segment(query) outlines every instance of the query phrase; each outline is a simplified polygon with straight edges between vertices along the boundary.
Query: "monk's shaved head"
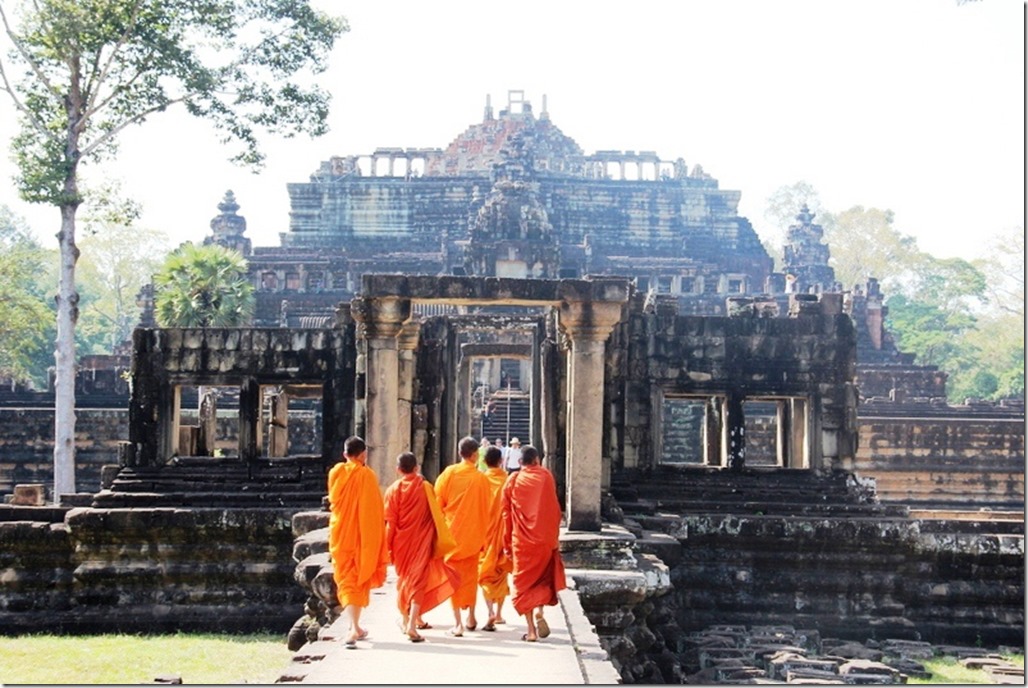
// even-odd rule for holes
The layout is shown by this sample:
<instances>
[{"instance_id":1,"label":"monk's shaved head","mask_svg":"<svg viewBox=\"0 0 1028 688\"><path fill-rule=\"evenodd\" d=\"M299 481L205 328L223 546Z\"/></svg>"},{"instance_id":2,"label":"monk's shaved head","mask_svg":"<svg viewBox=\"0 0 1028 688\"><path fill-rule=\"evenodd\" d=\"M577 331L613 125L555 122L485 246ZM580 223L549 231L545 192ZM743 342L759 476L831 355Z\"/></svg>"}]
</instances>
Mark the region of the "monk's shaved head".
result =
<instances>
[{"instance_id":1,"label":"monk's shaved head","mask_svg":"<svg viewBox=\"0 0 1028 688\"><path fill-rule=\"evenodd\" d=\"M397 466L402 473L409 474L415 471L417 467L417 460L414 454L409 452L403 452L397 458Z\"/></svg>"},{"instance_id":2,"label":"monk's shaved head","mask_svg":"<svg viewBox=\"0 0 1028 688\"><path fill-rule=\"evenodd\" d=\"M363 439L357 436L352 436L347 438L344 444L344 454L348 457L357 457L366 451L366 444Z\"/></svg>"},{"instance_id":3,"label":"monk's shaved head","mask_svg":"<svg viewBox=\"0 0 1028 688\"><path fill-rule=\"evenodd\" d=\"M460 440L458 448L460 455L463 459L468 459L475 455L479 448L479 442L474 438L469 436Z\"/></svg>"},{"instance_id":4,"label":"monk's shaved head","mask_svg":"<svg viewBox=\"0 0 1028 688\"><path fill-rule=\"evenodd\" d=\"M526 445L522 447L521 452L520 463L525 466L537 464L540 456L538 449L531 445Z\"/></svg>"},{"instance_id":5,"label":"monk's shaved head","mask_svg":"<svg viewBox=\"0 0 1028 688\"><path fill-rule=\"evenodd\" d=\"M500 448L495 446L489 446L484 455L484 462L489 467L496 467L500 466L502 456L502 452Z\"/></svg>"}]
</instances>

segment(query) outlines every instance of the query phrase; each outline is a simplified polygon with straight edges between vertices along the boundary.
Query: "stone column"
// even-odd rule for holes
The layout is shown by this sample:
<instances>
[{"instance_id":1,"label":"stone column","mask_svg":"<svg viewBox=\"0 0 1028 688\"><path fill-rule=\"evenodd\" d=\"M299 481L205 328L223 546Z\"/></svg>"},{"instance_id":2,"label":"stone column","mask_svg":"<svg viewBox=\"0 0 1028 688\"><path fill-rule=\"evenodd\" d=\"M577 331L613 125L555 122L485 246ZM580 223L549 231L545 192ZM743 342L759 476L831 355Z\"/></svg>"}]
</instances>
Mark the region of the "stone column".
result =
<instances>
[{"instance_id":1,"label":"stone column","mask_svg":"<svg viewBox=\"0 0 1028 688\"><path fill-rule=\"evenodd\" d=\"M414 353L418 345L420 330L420 323L413 321L408 321L402 328L397 340L398 352L398 393L397 428L394 434L396 442L393 453L393 458L400 453L411 451L412 421L412 406L414 391L414 379L416 371L416 362Z\"/></svg>"},{"instance_id":2,"label":"stone column","mask_svg":"<svg viewBox=\"0 0 1028 688\"><path fill-rule=\"evenodd\" d=\"M742 469L745 465L746 444L743 399L735 393L728 393L725 404L725 420L724 425L728 467L737 470Z\"/></svg>"},{"instance_id":3,"label":"stone column","mask_svg":"<svg viewBox=\"0 0 1028 688\"><path fill-rule=\"evenodd\" d=\"M576 294L565 299L561 306L561 321L570 340L568 367L567 464L567 490L566 511L569 530L599 531L602 527L600 514L603 466L602 428L605 368L605 343L621 314L622 301L589 300Z\"/></svg>"},{"instance_id":4,"label":"stone column","mask_svg":"<svg viewBox=\"0 0 1028 688\"><path fill-rule=\"evenodd\" d=\"M393 481L395 455L388 456L393 447L393 438L397 430L398 392L398 358L397 337L411 313L410 299L388 296L384 297L359 297L354 299L351 311L355 319L363 324L367 348L366 368L365 427L365 441L367 445L367 465L375 471L380 484L384 487Z\"/></svg>"},{"instance_id":5,"label":"stone column","mask_svg":"<svg viewBox=\"0 0 1028 688\"><path fill-rule=\"evenodd\" d=\"M241 459L247 462L253 461L260 456L259 436L260 430L261 400L261 392L259 383L255 378L247 377L240 386L239 395L238 434L238 446Z\"/></svg>"},{"instance_id":6,"label":"stone column","mask_svg":"<svg viewBox=\"0 0 1028 688\"><path fill-rule=\"evenodd\" d=\"M269 434L269 445L268 456L273 457L284 457L288 455L288 440L289 436L288 423L289 395L284 389L271 398L271 418Z\"/></svg>"}]
</instances>

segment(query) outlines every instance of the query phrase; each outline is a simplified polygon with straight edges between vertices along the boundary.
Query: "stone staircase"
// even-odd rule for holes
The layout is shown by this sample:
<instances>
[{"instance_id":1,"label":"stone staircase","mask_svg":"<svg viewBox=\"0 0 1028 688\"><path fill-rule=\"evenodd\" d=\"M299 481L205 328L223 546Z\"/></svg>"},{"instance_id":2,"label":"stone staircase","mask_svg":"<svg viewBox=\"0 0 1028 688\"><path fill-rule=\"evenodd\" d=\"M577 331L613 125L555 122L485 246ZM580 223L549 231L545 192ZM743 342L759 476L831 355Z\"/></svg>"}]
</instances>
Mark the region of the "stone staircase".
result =
<instances>
[{"instance_id":1,"label":"stone staircase","mask_svg":"<svg viewBox=\"0 0 1028 688\"><path fill-rule=\"evenodd\" d=\"M909 511L904 505L880 504L871 489L857 482L850 473L839 471L821 473L805 470L765 468L747 468L739 471L701 466L661 466L651 471L623 470L612 477L611 493L624 513L644 515L660 512L678 514L735 514L755 516L819 516L906 517Z\"/></svg>"},{"instance_id":2,"label":"stone staircase","mask_svg":"<svg viewBox=\"0 0 1028 688\"><path fill-rule=\"evenodd\" d=\"M304 455L271 459L263 458L247 463L236 458L194 457L178 457L164 466L120 468L109 489L102 490L93 497L93 508L157 507L201 507L234 508L260 507L305 509L318 507L327 490L327 471L321 456Z\"/></svg>"},{"instance_id":3,"label":"stone staircase","mask_svg":"<svg viewBox=\"0 0 1028 688\"><path fill-rule=\"evenodd\" d=\"M531 435L530 429L531 399L529 393L518 390L501 390L493 393L490 398L494 405L493 411L486 419L484 415L481 419L482 436L494 440L498 438L503 439L505 445L509 443L510 438L517 437L521 440L522 444L529 444ZM508 422L508 408L509 410L509 425Z\"/></svg>"}]
</instances>

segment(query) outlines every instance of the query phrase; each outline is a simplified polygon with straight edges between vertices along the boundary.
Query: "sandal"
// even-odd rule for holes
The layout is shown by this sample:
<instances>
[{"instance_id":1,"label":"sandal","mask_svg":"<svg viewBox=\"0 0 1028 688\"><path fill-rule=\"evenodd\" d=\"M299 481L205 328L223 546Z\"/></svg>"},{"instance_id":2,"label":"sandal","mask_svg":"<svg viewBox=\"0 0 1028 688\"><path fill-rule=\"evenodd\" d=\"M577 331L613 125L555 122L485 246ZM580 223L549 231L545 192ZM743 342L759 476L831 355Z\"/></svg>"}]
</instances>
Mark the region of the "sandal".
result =
<instances>
[{"instance_id":1,"label":"sandal","mask_svg":"<svg viewBox=\"0 0 1028 688\"><path fill-rule=\"evenodd\" d=\"M423 642L425 641L425 637L420 635L412 636L408 636L409 641L413 643L418 643Z\"/></svg>"},{"instance_id":2,"label":"sandal","mask_svg":"<svg viewBox=\"0 0 1028 688\"><path fill-rule=\"evenodd\" d=\"M426 622L421 622L416 625L417 630L423 630L430 629L434 628L428 623Z\"/></svg>"},{"instance_id":3,"label":"sandal","mask_svg":"<svg viewBox=\"0 0 1028 688\"><path fill-rule=\"evenodd\" d=\"M481 630L487 632L493 632L497 630L493 621L489 621L483 626Z\"/></svg>"},{"instance_id":4,"label":"sandal","mask_svg":"<svg viewBox=\"0 0 1028 688\"><path fill-rule=\"evenodd\" d=\"M453 628L447 629L447 634L453 637L463 637L463 631Z\"/></svg>"},{"instance_id":5,"label":"sandal","mask_svg":"<svg viewBox=\"0 0 1028 688\"><path fill-rule=\"evenodd\" d=\"M522 635L521 639L522 641L531 642L535 642L538 640L535 638L529 638L527 633Z\"/></svg>"},{"instance_id":6,"label":"sandal","mask_svg":"<svg viewBox=\"0 0 1028 688\"><path fill-rule=\"evenodd\" d=\"M344 642L344 647L349 650L357 649L357 645L356 640L348 640Z\"/></svg>"},{"instance_id":7,"label":"sandal","mask_svg":"<svg viewBox=\"0 0 1028 688\"><path fill-rule=\"evenodd\" d=\"M538 631L538 636L541 638L547 638L550 634L550 629L545 619L540 617L536 619L536 624Z\"/></svg>"},{"instance_id":8,"label":"sandal","mask_svg":"<svg viewBox=\"0 0 1028 688\"><path fill-rule=\"evenodd\" d=\"M368 630L364 629L358 634L356 639L359 640L364 640L368 638L369 634Z\"/></svg>"}]
</instances>

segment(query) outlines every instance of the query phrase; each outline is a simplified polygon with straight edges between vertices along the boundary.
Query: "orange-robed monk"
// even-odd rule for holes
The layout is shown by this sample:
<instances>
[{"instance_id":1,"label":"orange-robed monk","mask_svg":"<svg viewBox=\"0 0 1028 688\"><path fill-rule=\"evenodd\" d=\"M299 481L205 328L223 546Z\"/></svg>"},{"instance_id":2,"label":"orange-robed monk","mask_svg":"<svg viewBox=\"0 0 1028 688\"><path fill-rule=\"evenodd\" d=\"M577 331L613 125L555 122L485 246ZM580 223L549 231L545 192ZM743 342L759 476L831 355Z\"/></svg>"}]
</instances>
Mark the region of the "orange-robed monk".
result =
<instances>
[{"instance_id":1,"label":"orange-robed monk","mask_svg":"<svg viewBox=\"0 0 1028 688\"><path fill-rule=\"evenodd\" d=\"M482 630L493 631L497 623L505 623L502 614L502 609L505 598L509 595L508 577L512 569L512 563L504 551L502 509L502 489L507 479L508 475L502 464L502 453L499 447L489 446L484 453L485 473L490 482L492 493L490 521L486 544L479 563L478 579L487 607L488 619Z\"/></svg>"},{"instance_id":2,"label":"orange-robed monk","mask_svg":"<svg viewBox=\"0 0 1028 688\"><path fill-rule=\"evenodd\" d=\"M457 573L443 561L443 557L434 555L437 538L437 527L446 527L444 522L437 524L433 516L435 496L431 484L419 474L415 455L406 451L397 457L397 471L399 478L387 488L384 496L387 547L397 575L397 603L403 618L404 630L411 642L421 642L425 639L417 631L420 614L437 606L452 595L459 581Z\"/></svg>"},{"instance_id":3,"label":"orange-robed monk","mask_svg":"<svg viewBox=\"0 0 1028 688\"><path fill-rule=\"evenodd\" d=\"M383 586L386 576L387 556L382 495L375 473L366 465L366 445L360 437L349 437L343 446L346 462L336 464L329 473L328 488L331 511L329 531L329 545L338 599L350 619L350 630L344 643L348 649L356 648L356 641L367 637L367 632L359 623L361 610L369 604L370 589Z\"/></svg>"},{"instance_id":4,"label":"orange-robed monk","mask_svg":"<svg viewBox=\"0 0 1028 688\"><path fill-rule=\"evenodd\" d=\"M520 460L521 470L511 475L503 489L503 514L505 550L511 554L513 561L513 585L515 592L512 601L515 610L526 617L528 632L521 639L532 642L549 635L549 628L543 616L543 607L557 605L557 592L566 587L564 566L559 552L559 532L561 515L554 478L551 473L539 464L539 451L531 446L524 446Z\"/></svg>"},{"instance_id":5,"label":"orange-robed monk","mask_svg":"<svg viewBox=\"0 0 1028 688\"><path fill-rule=\"evenodd\" d=\"M438 500L448 526L456 542L456 547L446 558L446 562L456 570L460 578L460 585L451 598L451 605L454 611L455 625L448 633L458 637L463 635L465 626L461 619L461 609L468 609L467 630L474 630L477 625L475 614L479 558L488 534L491 494L489 479L476 467L478 443L473 437L465 437L459 443L460 462L447 467L438 478L435 485Z\"/></svg>"}]
</instances>

